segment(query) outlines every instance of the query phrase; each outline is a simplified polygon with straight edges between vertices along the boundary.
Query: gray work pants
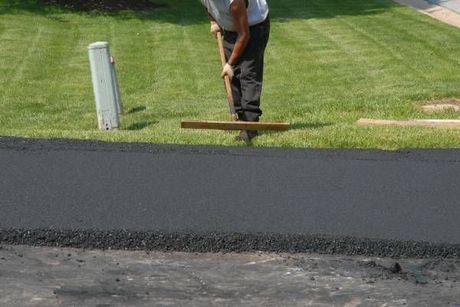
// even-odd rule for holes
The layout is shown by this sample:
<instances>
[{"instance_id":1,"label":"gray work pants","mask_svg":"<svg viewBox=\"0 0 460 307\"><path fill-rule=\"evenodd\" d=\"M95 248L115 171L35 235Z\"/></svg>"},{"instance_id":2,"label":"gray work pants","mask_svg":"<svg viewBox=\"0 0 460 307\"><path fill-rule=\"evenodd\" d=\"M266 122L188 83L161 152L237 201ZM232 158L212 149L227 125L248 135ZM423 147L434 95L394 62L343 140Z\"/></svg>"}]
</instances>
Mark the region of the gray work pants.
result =
<instances>
[{"instance_id":1,"label":"gray work pants","mask_svg":"<svg viewBox=\"0 0 460 307\"><path fill-rule=\"evenodd\" d=\"M245 121L257 122L262 114L260 107L260 98L262 91L263 76L264 56L265 49L268 42L270 30L270 21L268 16L265 21L259 24L250 27L250 39L242 56L234 66L234 77L232 81L232 91L236 113L237 113L240 120ZM237 32L224 31L224 47L227 60L228 60L232 52L238 36Z\"/></svg>"}]
</instances>

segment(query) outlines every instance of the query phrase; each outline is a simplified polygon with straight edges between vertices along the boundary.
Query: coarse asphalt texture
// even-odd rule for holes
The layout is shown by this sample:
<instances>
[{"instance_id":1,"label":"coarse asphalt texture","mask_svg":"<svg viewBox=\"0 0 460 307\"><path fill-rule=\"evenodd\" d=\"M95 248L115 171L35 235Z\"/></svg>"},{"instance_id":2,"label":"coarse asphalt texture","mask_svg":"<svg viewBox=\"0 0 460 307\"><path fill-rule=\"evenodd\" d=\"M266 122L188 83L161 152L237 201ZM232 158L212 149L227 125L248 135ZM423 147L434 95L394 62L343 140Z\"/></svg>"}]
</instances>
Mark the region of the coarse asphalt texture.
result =
<instances>
[{"instance_id":1,"label":"coarse asphalt texture","mask_svg":"<svg viewBox=\"0 0 460 307\"><path fill-rule=\"evenodd\" d=\"M340 150L222 147L112 143L94 141L40 140L0 137L0 243L75 247L189 251L199 252L232 251L312 252L403 257L458 257L460 253L460 189L460 150L405 150L394 152L367 150Z\"/></svg>"}]
</instances>

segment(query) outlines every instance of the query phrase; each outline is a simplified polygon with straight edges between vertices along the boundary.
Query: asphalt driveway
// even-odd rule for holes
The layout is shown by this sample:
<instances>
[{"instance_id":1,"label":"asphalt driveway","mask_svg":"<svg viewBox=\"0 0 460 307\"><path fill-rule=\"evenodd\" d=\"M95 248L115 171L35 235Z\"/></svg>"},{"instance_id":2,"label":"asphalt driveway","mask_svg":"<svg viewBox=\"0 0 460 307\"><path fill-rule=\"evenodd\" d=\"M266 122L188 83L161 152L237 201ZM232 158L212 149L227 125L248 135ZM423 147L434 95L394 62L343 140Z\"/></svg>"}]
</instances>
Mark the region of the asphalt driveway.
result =
<instances>
[{"instance_id":1,"label":"asphalt driveway","mask_svg":"<svg viewBox=\"0 0 460 307\"><path fill-rule=\"evenodd\" d=\"M316 252L413 256L458 255L460 243L460 189L460 150L410 150L395 152L351 150L276 149L178 146L139 144L114 144L86 141L57 141L0 138L0 208L2 215L0 221L1 241L13 244L26 244L194 251L239 251L256 250L302 252Z\"/></svg>"}]
</instances>

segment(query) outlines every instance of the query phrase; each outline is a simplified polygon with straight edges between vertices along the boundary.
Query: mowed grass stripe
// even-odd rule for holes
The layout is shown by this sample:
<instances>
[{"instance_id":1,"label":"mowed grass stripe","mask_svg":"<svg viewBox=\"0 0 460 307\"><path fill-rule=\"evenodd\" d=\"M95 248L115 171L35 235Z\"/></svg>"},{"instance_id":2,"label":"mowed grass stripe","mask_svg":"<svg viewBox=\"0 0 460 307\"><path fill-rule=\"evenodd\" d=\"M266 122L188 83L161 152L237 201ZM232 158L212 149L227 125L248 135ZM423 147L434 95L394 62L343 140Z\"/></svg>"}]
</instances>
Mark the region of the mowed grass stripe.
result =
<instances>
[{"instance_id":1,"label":"mowed grass stripe","mask_svg":"<svg viewBox=\"0 0 460 307\"><path fill-rule=\"evenodd\" d=\"M354 64L363 69L359 72L362 78L355 78L349 85L349 89L348 93L355 96L355 91L360 93L365 99L357 99L355 103L350 103L349 106L358 107L359 104L363 110L367 111L378 112L378 116L386 116L382 111L390 111L394 109L391 105L392 100L400 106L399 112L407 113L407 109L405 110L401 108L404 103L400 99L404 91L403 86L407 81L412 82L416 79L418 84L423 84L428 81L428 77L413 63L410 52L405 52L406 43L402 37L400 47L395 49L393 45L389 45L384 41L392 34L387 32L390 23L380 22L376 31L382 35L374 36L365 27L361 27L359 24L365 17L358 18L336 18L338 28L345 28L355 33L355 40L349 42L342 40L343 45L351 49L354 60ZM400 68L403 68L404 74L400 74ZM366 25L373 26L370 20ZM377 92L380 98L373 96Z\"/></svg>"},{"instance_id":2,"label":"mowed grass stripe","mask_svg":"<svg viewBox=\"0 0 460 307\"><path fill-rule=\"evenodd\" d=\"M347 29L353 34L354 40L349 42L343 39L339 36L339 44L342 44L344 48L347 47L352 51L350 55L360 67L369 72L368 68L372 65L384 62L390 63L384 60L387 54L391 56L392 66L397 67L401 60L404 61L405 68L409 68L409 71L413 77L425 79L424 74L414 67L407 61L407 54L402 52L400 47L405 45L406 37L402 37L399 45L389 44L384 40L389 37L386 33L391 24L391 19L387 22L379 22L377 31L378 35L366 31L368 26L372 26L373 22L379 18L379 13L369 18L364 16L352 17L341 17L334 18L334 22L330 22L336 26L331 32L333 37L341 29ZM372 53L357 44L360 42L366 42L374 45ZM360 28L359 22L367 18L364 26ZM365 80L369 80L369 74L363 74ZM390 79L397 77L393 75ZM362 56L359 56L360 52Z\"/></svg>"},{"instance_id":3,"label":"mowed grass stripe","mask_svg":"<svg viewBox=\"0 0 460 307\"><path fill-rule=\"evenodd\" d=\"M407 89L401 88L402 92L409 91L413 93L408 96L413 96L414 100L421 99L429 99L429 96L419 95L425 92L432 92L437 90L432 87L441 85L447 82L457 83L459 81L457 59L452 57L451 53L432 43L437 39L430 35L425 30L421 31L428 34L415 35L411 32L403 29L410 28L409 24L396 26L392 23L388 23L388 27L383 28L381 32L387 34L380 36L387 44L396 38L403 43L398 46L402 56L400 60L388 64L389 72L393 80L399 80L408 87ZM455 95L455 91L453 93L449 95ZM379 20L380 16L375 19ZM413 78L409 78L412 74Z\"/></svg>"},{"instance_id":4,"label":"mowed grass stripe","mask_svg":"<svg viewBox=\"0 0 460 307\"><path fill-rule=\"evenodd\" d=\"M355 44L363 39L354 39L351 31L343 29L340 24L334 25L329 21L325 23L321 20L313 20L311 21L305 21L302 27L297 27L298 31L294 33L286 31L284 37L283 42L287 37L298 46L299 56L296 56L301 64L300 71L289 72L293 75L300 76L299 80L309 87L304 89L310 92L328 93L326 95L334 99L325 101L324 97L320 97L319 102L336 105L338 96L343 99L347 97L351 87L356 86L359 90L363 85L363 81L366 81L366 85L372 81L369 77L370 67L367 65L374 63L365 56L361 57L359 55L361 48ZM318 40L323 42L321 48L310 48L310 43ZM379 51L372 48L370 53L377 54ZM370 52L364 52L367 57ZM378 58L377 65L382 60Z\"/></svg>"},{"instance_id":5,"label":"mowed grass stripe","mask_svg":"<svg viewBox=\"0 0 460 307\"><path fill-rule=\"evenodd\" d=\"M406 50L409 51L409 52L405 52L403 56L402 52L398 58L402 59L401 60L400 65L392 65L392 67L397 67L403 65L407 71L407 66L413 61L413 57L410 53L413 48L409 49ZM424 72L420 71L419 67L415 66L412 67L412 72L415 72L415 77L419 77L419 79L427 79L424 75L428 72L422 71ZM377 63L382 62L374 59L370 60L372 61L363 62L366 64L366 68L368 64L369 65L372 65L372 63ZM386 30L387 26L388 25L380 23L381 28ZM345 18L336 18L336 20L339 20L344 22L348 24L348 22L345 22ZM397 79L400 75L399 73L391 76L393 78ZM389 37L397 31L391 31L391 33L388 33L388 37ZM408 45L403 43L399 46L402 46L404 47ZM361 48L356 48L357 51ZM404 42L403 38L400 40ZM373 51L371 54L375 54ZM449 61L445 60L443 61L447 62ZM381 54L384 55L383 51ZM361 33L363 32L359 31L357 31ZM369 19L372 17L368 17ZM356 18L357 20L360 18ZM452 64L451 61L450 64ZM366 52L368 51L367 49ZM407 77L407 72L406 75ZM412 79L414 78L409 78Z\"/></svg>"},{"instance_id":6,"label":"mowed grass stripe","mask_svg":"<svg viewBox=\"0 0 460 307\"><path fill-rule=\"evenodd\" d=\"M457 88L452 85L460 81L458 59L449 47L456 44L460 39L460 32L449 40L441 42L434 31L434 33L429 29L422 28L420 32L410 32L411 25L409 24L399 27L390 23L387 29L388 36L392 35L399 40L408 42L404 44L400 44L400 48L404 51L405 57L403 62L398 66L394 66L399 68L399 74L403 75L405 69L405 65L410 65L415 69L419 69L425 77L425 83L418 80L413 80L412 85L412 92L413 99L426 99L431 97L419 94L425 92L432 92L437 91L437 87L444 87L448 83L452 83L448 87L455 90ZM458 89L450 92L447 96L457 95L460 93ZM451 27L446 26L447 31L452 31ZM429 17L422 16L424 19Z\"/></svg>"},{"instance_id":7,"label":"mowed grass stripe","mask_svg":"<svg viewBox=\"0 0 460 307\"><path fill-rule=\"evenodd\" d=\"M3 30L0 36L1 42L0 46L2 54L2 58L0 56L2 75L4 78L2 83L13 80L17 81L21 79L23 68L24 70L27 54L31 54L31 50L38 41L40 37L40 32L35 28L33 32L28 26L31 22L23 23L21 18L16 19L11 17L1 18L0 21L7 23L2 27Z\"/></svg>"},{"instance_id":8,"label":"mowed grass stripe","mask_svg":"<svg viewBox=\"0 0 460 307\"><path fill-rule=\"evenodd\" d=\"M40 41L39 49L43 54L34 57L27 63L28 73L24 78L26 91L22 100L25 104L24 109L28 109L30 105L35 108L24 114L31 125L39 129L58 129L64 125L74 125L80 128L86 126L80 117L74 116L89 108L83 104L82 93L80 85L84 85L85 89L90 90L90 83L88 78L80 78L81 74L74 70L72 65L76 53L80 54L85 53L87 47L78 46L78 29L66 23L64 31L60 29L62 25L53 22L47 26L47 34ZM86 59L80 66L84 63L86 73L88 66ZM88 128L93 125L89 122L85 122ZM48 24L47 19L41 24ZM29 84L33 79L34 84ZM18 87L19 92L22 87ZM43 119L48 116L48 120Z\"/></svg>"},{"instance_id":9,"label":"mowed grass stripe","mask_svg":"<svg viewBox=\"0 0 460 307\"><path fill-rule=\"evenodd\" d=\"M437 34L440 29L433 31L433 26L428 25L420 28L420 32L416 32L409 30L415 25L407 18L404 23L396 18L392 18L392 22L388 22L386 27L382 28L382 33L385 33L386 45L392 39L398 39L405 43L400 45L404 50L400 52L406 55L405 60L410 59L413 61L419 58L424 59L428 58L431 60L429 61L418 62L424 65L434 63L431 61L437 61L436 65L442 63L451 65L452 63L459 64L459 59L453 56L441 45L447 41L440 40ZM383 16L377 16L375 19L376 22L384 22L388 19ZM460 36L456 35L457 36L449 37L448 41L454 40L458 40Z\"/></svg>"}]
</instances>

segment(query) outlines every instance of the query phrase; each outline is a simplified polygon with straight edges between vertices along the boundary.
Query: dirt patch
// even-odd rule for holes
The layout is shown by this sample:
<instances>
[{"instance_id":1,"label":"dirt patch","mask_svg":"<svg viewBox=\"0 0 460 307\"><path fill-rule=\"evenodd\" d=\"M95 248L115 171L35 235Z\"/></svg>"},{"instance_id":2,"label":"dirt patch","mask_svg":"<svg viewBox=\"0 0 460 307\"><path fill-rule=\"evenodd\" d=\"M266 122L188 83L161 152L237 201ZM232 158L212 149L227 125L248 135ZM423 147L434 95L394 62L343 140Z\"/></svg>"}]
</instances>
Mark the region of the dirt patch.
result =
<instances>
[{"instance_id":1,"label":"dirt patch","mask_svg":"<svg viewBox=\"0 0 460 307\"><path fill-rule=\"evenodd\" d=\"M4 245L0 250L0 299L4 306L109 306L196 305L263 306L267 305L312 306L460 306L460 288L458 284L460 273L460 260L439 258L427 259L403 259L351 256L307 254L243 253L170 253L112 250L90 250L48 247L12 246Z\"/></svg>"},{"instance_id":2,"label":"dirt patch","mask_svg":"<svg viewBox=\"0 0 460 307\"><path fill-rule=\"evenodd\" d=\"M127 10L142 11L146 11L154 9L163 6L161 5L149 0L138 0L134 1L130 0L92 0L88 1L84 0L42 0L40 1L46 5L55 5L66 9L78 11L89 11L112 12Z\"/></svg>"},{"instance_id":3,"label":"dirt patch","mask_svg":"<svg viewBox=\"0 0 460 307\"><path fill-rule=\"evenodd\" d=\"M445 98L443 99L427 101L424 105L432 105L447 104L451 104L455 105L460 106L460 99L458 98Z\"/></svg>"},{"instance_id":4,"label":"dirt patch","mask_svg":"<svg viewBox=\"0 0 460 307\"><path fill-rule=\"evenodd\" d=\"M425 102L421 107L424 112L430 113L448 110L451 111L460 112L460 99L454 98L448 98L444 99L436 100Z\"/></svg>"}]
</instances>

